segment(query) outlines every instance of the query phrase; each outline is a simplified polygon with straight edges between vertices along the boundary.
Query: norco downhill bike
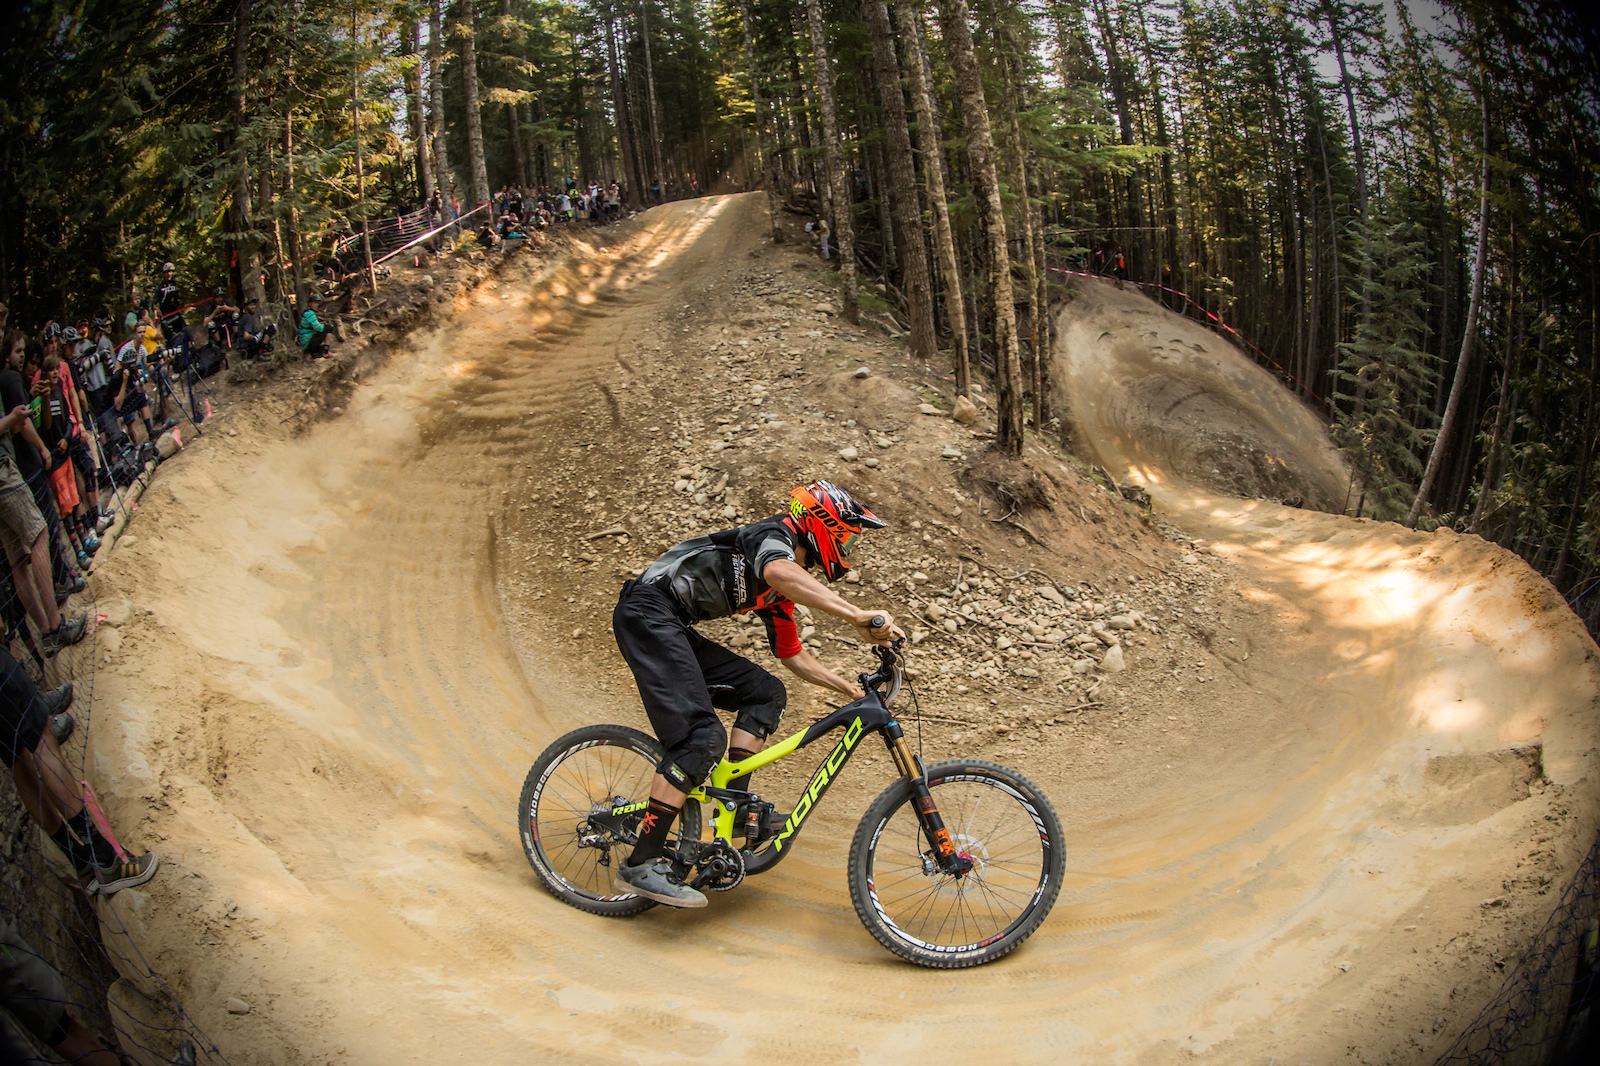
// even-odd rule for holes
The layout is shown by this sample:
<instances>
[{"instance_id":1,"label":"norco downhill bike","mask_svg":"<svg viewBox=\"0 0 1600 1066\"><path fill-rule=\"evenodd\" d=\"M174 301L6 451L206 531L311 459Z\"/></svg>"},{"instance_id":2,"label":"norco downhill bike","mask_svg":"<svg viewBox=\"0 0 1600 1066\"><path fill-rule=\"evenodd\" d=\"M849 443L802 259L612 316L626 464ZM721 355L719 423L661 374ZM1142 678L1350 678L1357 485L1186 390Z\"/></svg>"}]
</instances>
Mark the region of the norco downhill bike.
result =
<instances>
[{"instance_id":1,"label":"norco downhill bike","mask_svg":"<svg viewBox=\"0 0 1600 1066\"><path fill-rule=\"evenodd\" d=\"M903 684L897 651L878 647L879 669L859 677L865 696L740 762L720 761L705 784L690 792L667 852L684 881L702 891L730 891L748 875L768 871L792 851L800 830L869 732L881 736L900 775L869 807L857 829L848 856L848 881L856 912L869 932L890 951L917 964L958 969L996 960L1016 948L1040 926L1058 896L1064 865L1061 824L1049 800L1022 774L984 760L951 760L925 765L907 742L892 705ZM549 746L532 766L522 792L518 814L525 853L539 879L557 898L586 912L610 916L636 915L656 904L613 887L613 870L631 851L663 748L654 737L626 726L595 725L573 731ZM843 733L785 818L757 793L728 789L729 781L778 761L838 729ZM710 839L702 839L702 805L712 805Z\"/></svg>"}]
</instances>

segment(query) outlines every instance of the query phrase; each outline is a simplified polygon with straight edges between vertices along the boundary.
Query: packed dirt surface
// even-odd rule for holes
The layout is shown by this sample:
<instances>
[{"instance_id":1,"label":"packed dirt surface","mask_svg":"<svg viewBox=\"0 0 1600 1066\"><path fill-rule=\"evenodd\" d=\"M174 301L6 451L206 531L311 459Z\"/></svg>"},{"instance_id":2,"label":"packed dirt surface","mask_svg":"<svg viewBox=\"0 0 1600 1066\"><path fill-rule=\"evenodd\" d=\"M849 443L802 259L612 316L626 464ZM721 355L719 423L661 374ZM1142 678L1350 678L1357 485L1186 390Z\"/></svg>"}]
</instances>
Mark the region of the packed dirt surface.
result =
<instances>
[{"instance_id":1,"label":"packed dirt surface","mask_svg":"<svg viewBox=\"0 0 1600 1066\"><path fill-rule=\"evenodd\" d=\"M306 433L286 438L272 395L221 402L214 429L166 465L97 577L107 617L89 766L116 825L167 860L155 881L111 898L147 958L232 1063L914 1062L977 1046L996 1062L1426 1063L1485 1002L1594 834L1595 646L1542 578L1477 538L1422 534L1254 499L1294 495L1337 512L1346 480L1315 427L1223 343L1139 298L1085 281L1062 314L1057 370L1092 463L1152 486L1158 511L1132 503L1078 460L1035 442L1020 462L990 452L985 409L970 429L948 418L953 391L942 372L910 363L899 341L836 319L831 276L800 239L771 244L760 195L682 201L645 213L565 258L527 256L457 300L453 319L362 374ZM911 630L925 754L992 757L1028 773L1052 798L1068 831L1067 875L1053 915L1015 955L974 971L926 971L895 960L857 922L843 875L859 813L894 773L886 756L858 759L807 825L793 859L698 910L607 920L569 909L539 888L518 843L515 803L530 762L556 736L596 720L645 725L608 627L619 584L679 538L775 513L792 485L823 475L846 484L892 524L864 540L848 596L893 611ZM1168 361L1140 330L1217 361L1180 368L1209 398L1154 430L1149 412L1179 388L1150 378ZM842 673L868 667L843 625L818 617L806 641ZM793 678L785 732L827 712L831 701ZM803 755L757 777L782 806L811 769ZM756 630L729 620L705 631L771 665Z\"/></svg>"}]
</instances>

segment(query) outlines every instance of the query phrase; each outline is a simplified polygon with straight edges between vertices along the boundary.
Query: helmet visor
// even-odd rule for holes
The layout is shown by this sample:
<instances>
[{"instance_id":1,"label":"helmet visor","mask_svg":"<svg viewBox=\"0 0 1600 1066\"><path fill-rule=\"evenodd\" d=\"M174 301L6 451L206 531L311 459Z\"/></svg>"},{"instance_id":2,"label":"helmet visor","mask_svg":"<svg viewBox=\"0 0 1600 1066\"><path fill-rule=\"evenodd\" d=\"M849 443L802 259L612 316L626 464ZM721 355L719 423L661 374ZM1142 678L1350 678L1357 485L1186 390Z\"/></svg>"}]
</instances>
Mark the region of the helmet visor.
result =
<instances>
[{"instance_id":1,"label":"helmet visor","mask_svg":"<svg viewBox=\"0 0 1600 1066\"><path fill-rule=\"evenodd\" d=\"M846 556L850 554L859 538L859 534L855 533L849 533L839 541L839 550L841 555Z\"/></svg>"}]
</instances>

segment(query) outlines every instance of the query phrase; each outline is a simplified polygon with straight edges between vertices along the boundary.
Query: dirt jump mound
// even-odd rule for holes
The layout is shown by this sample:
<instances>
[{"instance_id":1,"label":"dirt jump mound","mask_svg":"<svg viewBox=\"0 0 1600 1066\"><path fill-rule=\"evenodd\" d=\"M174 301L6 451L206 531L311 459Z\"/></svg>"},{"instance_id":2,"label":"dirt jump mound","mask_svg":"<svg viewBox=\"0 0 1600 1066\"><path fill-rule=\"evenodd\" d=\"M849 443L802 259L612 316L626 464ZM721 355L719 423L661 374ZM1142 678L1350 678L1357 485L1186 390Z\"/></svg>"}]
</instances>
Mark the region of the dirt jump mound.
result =
<instances>
[{"instance_id":1,"label":"dirt jump mound","mask_svg":"<svg viewBox=\"0 0 1600 1066\"><path fill-rule=\"evenodd\" d=\"M1067 399L1081 447L1118 478L1130 478L1155 492L1177 485L1248 498L1299 499L1305 507L1338 513L1344 509L1350 483L1348 473L1318 419L1278 381L1213 332L1169 312L1132 289L1118 290L1109 282L1075 278L1076 292L1059 317L1057 381Z\"/></svg>"}]
</instances>

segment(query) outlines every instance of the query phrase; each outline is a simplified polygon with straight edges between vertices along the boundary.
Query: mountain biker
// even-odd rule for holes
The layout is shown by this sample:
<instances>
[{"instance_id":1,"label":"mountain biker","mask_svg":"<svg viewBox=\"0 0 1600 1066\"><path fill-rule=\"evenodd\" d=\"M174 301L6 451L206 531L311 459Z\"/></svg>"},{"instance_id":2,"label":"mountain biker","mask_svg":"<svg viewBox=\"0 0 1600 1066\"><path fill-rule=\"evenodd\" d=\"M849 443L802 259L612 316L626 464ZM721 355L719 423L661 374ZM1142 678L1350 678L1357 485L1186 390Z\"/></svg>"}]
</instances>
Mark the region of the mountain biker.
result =
<instances>
[{"instance_id":1,"label":"mountain biker","mask_svg":"<svg viewBox=\"0 0 1600 1066\"><path fill-rule=\"evenodd\" d=\"M625 583L612 619L618 646L633 673L650 723L667 751L655 777L635 848L616 873L617 888L675 907L704 907L707 898L678 877L664 852L667 833L690 791L706 779L726 749L733 762L758 752L779 724L788 699L783 683L762 668L698 634L693 623L750 611L765 621L770 649L796 677L855 699L863 697L860 688L826 667L802 646L793 614L795 603L822 610L852 624L867 643L885 644L904 635L887 611L858 608L807 572L814 566L826 581L838 580L849 570L845 559L861 531L886 525L844 490L826 480L793 489L787 514L684 541L666 552L637 579ZM731 739L717 717L714 708L737 711ZM731 789L746 789L747 776L729 782Z\"/></svg>"}]
</instances>

